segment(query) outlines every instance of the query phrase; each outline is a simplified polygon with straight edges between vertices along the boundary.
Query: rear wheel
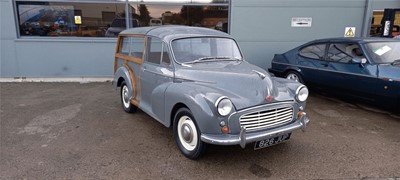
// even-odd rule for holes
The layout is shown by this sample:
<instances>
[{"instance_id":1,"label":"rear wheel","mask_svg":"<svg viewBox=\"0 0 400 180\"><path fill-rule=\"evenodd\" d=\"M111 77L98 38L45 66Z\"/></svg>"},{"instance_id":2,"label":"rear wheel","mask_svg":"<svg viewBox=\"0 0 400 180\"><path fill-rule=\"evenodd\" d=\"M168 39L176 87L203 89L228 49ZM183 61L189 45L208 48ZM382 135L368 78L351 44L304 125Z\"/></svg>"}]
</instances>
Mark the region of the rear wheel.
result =
<instances>
[{"instance_id":1,"label":"rear wheel","mask_svg":"<svg viewBox=\"0 0 400 180\"><path fill-rule=\"evenodd\" d=\"M137 111L137 107L131 103L128 95L129 93L129 89L124 80L121 84L120 97L121 95L121 103L124 110L125 111L129 113L132 113Z\"/></svg>"},{"instance_id":2,"label":"rear wheel","mask_svg":"<svg viewBox=\"0 0 400 180\"><path fill-rule=\"evenodd\" d=\"M197 159L206 152L206 143L202 142L200 136L201 134L197 126L194 118L190 110L186 108L182 108L177 111L174 120L174 125L173 130L174 134L174 138L179 149L183 155L190 159Z\"/></svg>"},{"instance_id":3,"label":"rear wheel","mask_svg":"<svg viewBox=\"0 0 400 180\"><path fill-rule=\"evenodd\" d=\"M294 81L304 84L304 82L301 76L298 72L294 71L289 71L285 76L286 79L294 80Z\"/></svg>"}]
</instances>

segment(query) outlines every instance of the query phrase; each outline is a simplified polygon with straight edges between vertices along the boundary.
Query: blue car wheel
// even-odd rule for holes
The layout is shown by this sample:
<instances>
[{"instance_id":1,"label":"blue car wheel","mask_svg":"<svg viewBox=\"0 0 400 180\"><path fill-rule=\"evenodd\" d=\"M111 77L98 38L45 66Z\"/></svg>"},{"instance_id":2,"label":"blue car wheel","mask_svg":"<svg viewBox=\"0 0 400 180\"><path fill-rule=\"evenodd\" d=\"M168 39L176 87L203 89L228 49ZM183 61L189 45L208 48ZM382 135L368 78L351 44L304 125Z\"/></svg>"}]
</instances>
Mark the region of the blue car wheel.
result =
<instances>
[{"instance_id":1,"label":"blue car wheel","mask_svg":"<svg viewBox=\"0 0 400 180\"><path fill-rule=\"evenodd\" d=\"M294 71L289 71L285 76L286 79L294 80L294 81L304 84L304 82L301 76L298 72Z\"/></svg>"}]
</instances>

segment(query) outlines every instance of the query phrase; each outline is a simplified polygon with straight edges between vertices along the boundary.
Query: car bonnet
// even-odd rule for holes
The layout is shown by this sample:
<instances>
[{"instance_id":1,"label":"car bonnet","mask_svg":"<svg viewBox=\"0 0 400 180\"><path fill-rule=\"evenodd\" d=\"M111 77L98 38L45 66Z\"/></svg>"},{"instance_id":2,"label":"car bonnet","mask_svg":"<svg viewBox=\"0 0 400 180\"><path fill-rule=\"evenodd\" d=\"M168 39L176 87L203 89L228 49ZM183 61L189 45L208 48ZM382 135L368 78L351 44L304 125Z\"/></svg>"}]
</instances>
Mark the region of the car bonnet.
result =
<instances>
[{"instance_id":1,"label":"car bonnet","mask_svg":"<svg viewBox=\"0 0 400 180\"><path fill-rule=\"evenodd\" d=\"M233 62L217 62L201 63L195 64L190 67L184 67L177 69L175 74L176 78L182 80L183 82L194 83L196 87L196 91L202 94L212 93L213 94L217 93L223 96L229 97L235 106L237 110L268 103L269 102L265 99L270 96L277 96L276 88L273 87L273 82L267 72L260 68L243 61L237 62L231 61Z\"/></svg>"}]
</instances>

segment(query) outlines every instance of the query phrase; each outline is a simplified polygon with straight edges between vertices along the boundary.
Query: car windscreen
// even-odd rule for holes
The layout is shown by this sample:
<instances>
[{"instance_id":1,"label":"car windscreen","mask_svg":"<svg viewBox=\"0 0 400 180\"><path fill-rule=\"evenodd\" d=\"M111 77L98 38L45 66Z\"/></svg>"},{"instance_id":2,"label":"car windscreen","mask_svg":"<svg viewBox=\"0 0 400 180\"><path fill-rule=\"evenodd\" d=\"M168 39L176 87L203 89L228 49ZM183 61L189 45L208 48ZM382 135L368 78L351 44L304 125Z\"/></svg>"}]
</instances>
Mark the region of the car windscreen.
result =
<instances>
[{"instance_id":1,"label":"car windscreen","mask_svg":"<svg viewBox=\"0 0 400 180\"><path fill-rule=\"evenodd\" d=\"M400 41L398 42L392 41L394 42L374 42L368 43L365 45L367 52L371 57L373 62L378 64L385 63L392 63L397 60L400 60Z\"/></svg>"},{"instance_id":2,"label":"car windscreen","mask_svg":"<svg viewBox=\"0 0 400 180\"><path fill-rule=\"evenodd\" d=\"M172 48L176 61L180 63L190 63L197 62L200 60L210 61L231 60L243 60L239 49L235 41L231 39L227 38L209 37L197 37L195 38L187 38L174 40L172 43Z\"/></svg>"}]
</instances>

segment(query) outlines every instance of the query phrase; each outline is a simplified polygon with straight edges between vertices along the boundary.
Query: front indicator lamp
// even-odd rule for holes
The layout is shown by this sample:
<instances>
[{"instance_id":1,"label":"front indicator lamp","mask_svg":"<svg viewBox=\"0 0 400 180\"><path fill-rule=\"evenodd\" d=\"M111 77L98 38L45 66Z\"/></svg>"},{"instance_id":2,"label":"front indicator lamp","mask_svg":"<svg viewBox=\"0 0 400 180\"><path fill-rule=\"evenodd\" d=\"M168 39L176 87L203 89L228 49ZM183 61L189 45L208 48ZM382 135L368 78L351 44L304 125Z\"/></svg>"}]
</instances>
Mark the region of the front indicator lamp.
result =
<instances>
[{"instance_id":1,"label":"front indicator lamp","mask_svg":"<svg viewBox=\"0 0 400 180\"><path fill-rule=\"evenodd\" d=\"M224 134L227 134L229 132L229 128L226 126L225 126L221 128L221 132Z\"/></svg>"}]
</instances>

